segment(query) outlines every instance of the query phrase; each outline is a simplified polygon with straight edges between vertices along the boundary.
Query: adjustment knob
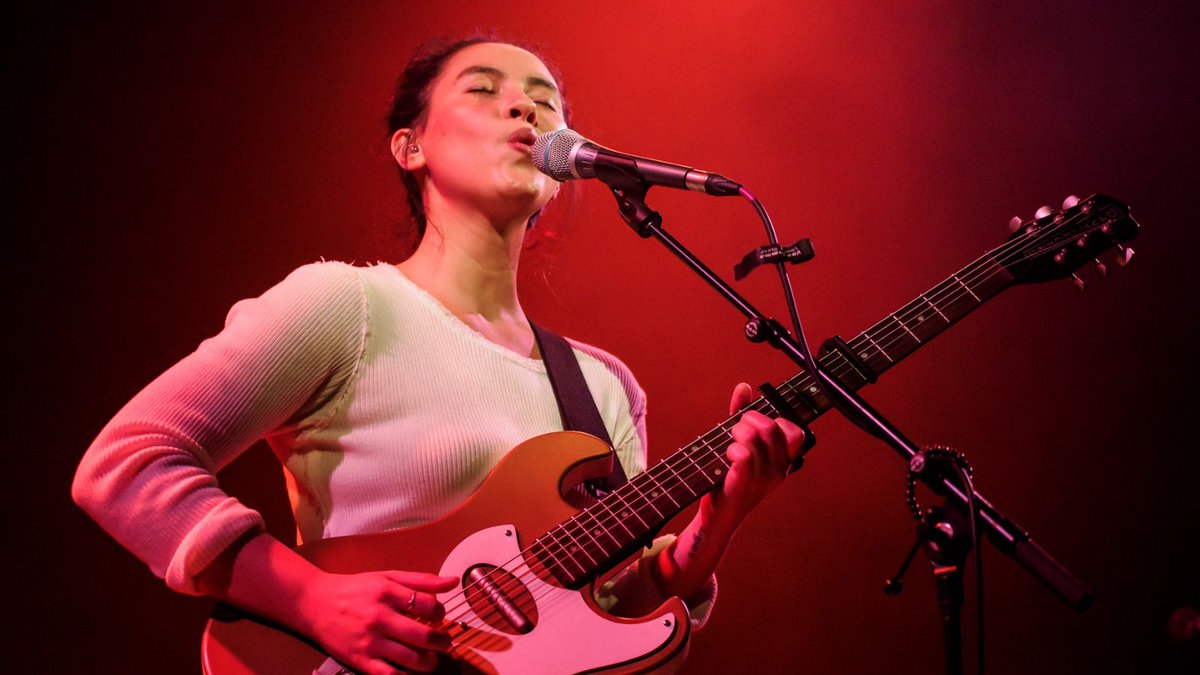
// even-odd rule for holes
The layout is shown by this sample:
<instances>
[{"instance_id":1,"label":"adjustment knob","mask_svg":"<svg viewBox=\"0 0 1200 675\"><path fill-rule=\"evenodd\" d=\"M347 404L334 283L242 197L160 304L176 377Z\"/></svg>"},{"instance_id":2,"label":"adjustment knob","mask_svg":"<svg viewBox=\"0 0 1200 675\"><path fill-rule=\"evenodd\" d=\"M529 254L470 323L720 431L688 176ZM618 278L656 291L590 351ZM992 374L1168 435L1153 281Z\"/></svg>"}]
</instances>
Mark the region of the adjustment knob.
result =
<instances>
[{"instance_id":1,"label":"adjustment knob","mask_svg":"<svg viewBox=\"0 0 1200 675\"><path fill-rule=\"evenodd\" d=\"M1117 263L1122 267L1128 264L1131 260L1134 254L1134 250L1130 247L1124 246L1122 243L1117 245L1118 250Z\"/></svg>"},{"instance_id":2,"label":"adjustment knob","mask_svg":"<svg viewBox=\"0 0 1200 675\"><path fill-rule=\"evenodd\" d=\"M1016 232L1020 227L1023 221L1019 216L1013 216L1008 223L1008 227L1010 232Z\"/></svg>"},{"instance_id":3,"label":"adjustment knob","mask_svg":"<svg viewBox=\"0 0 1200 675\"><path fill-rule=\"evenodd\" d=\"M1086 282L1076 274L1072 273L1071 277L1073 280L1073 284L1077 290L1081 292L1085 291L1086 287Z\"/></svg>"},{"instance_id":4,"label":"adjustment knob","mask_svg":"<svg viewBox=\"0 0 1200 675\"><path fill-rule=\"evenodd\" d=\"M1035 218L1038 219L1044 218L1052 213L1053 209L1049 205L1044 205L1035 211Z\"/></svg>"},{"instance_id":5,"label":"adjustment knob","mask_svg":"<svg viewBox=\"0 0 1200 675\"><path fill-rule=\"evenodd\" d=\"M1079 203L1080 199L1075 195L1070 195L1063 200L1062 207L1064 210L1069 209L1075 206Z\"/></svg>"},{"instance_id":6,"label":"adjustment knob","mask_svg":"<svg viewBox=\"0 0 1200 675\"><path fill-rule=\"evenodd\" d=\"M1106 278L1108 270L1107 266L1098 259L1094 259L1095 268L1097 272L1101 278Z\"/></svg>"}]
</instances>

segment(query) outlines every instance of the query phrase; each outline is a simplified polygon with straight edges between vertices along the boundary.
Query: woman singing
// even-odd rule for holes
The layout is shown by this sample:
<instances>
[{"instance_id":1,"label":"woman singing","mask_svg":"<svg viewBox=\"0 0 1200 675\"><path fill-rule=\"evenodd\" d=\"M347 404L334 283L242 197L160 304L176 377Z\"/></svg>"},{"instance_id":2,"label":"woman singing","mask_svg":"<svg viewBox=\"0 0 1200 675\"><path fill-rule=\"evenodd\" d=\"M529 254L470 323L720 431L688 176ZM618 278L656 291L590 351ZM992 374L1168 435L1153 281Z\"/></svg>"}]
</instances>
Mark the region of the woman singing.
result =
<instances>
[{"instance_id":1,"label":"woman singing","mask_svg":"<svg viewBox=\"0 0 1200 675\"><path fill-rule=\"evenodd\" d=\"M475 39L425 49L410 62L399 84L390 120L391 142L420 242L412 255L398 264L360 267L328 262L303 266L261 296L235 304L222 331L148 385L103 430L81 462L72 490L77 503L178 592L210 595L285 626L315 642L347 668L370 674L431 669L449 643L437 597L461 581L409 569L337 575L323 571L265 532L262 518L220 489L215 473L260 438L266 439L284 467L300 543L414 526L442 518L467 498L513 445L564 428L533 331L517 297L516 273L523 240L559 186L534 168L527 151L538 135L566 127L566 109L553 74L536 55L512 45ZM727 456L732 465L722 486L702 500L696 516L677 538L660 542L605 589L613 612L637 616L673 595L685 600L701 623L715 593L713 573L740 521L783 478L804 434L792 424L747 411L735 427ZM621 361L592 346L570 343L624 470L629 476L645 469L645 396ZM743 383L733 392L733 412L750 403L752 390Z\"/></svg>"}]
</instances>

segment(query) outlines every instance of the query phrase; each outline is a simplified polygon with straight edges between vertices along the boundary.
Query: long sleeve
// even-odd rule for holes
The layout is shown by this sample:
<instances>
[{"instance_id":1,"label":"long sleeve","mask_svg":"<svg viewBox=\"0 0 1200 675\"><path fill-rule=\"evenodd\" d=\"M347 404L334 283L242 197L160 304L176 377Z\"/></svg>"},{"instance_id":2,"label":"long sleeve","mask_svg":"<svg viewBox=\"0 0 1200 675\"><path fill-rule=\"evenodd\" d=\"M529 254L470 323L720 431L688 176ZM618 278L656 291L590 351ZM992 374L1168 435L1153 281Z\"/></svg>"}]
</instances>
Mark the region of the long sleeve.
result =
<instances>
[{"instance_id":1,"label":"long sleeve","mask_svg":"<svg viewBox=\"0 0 1200 675\"><path fill-rule=\"evenodd\" d=\"M343 387L359 365L367 330L365 296L356 272L349 266L327 263L304 266L258 298L240 302L230 311L224 330L149 384L107 424L83 457L72 487L72 496L110 535L140 558L174 590L196 594L194 579L218 554L247 531L264 528L261 516L220 489L215 473L261 437L291 427L322 424L337 408Z\"/></svg>"}]
</instances>

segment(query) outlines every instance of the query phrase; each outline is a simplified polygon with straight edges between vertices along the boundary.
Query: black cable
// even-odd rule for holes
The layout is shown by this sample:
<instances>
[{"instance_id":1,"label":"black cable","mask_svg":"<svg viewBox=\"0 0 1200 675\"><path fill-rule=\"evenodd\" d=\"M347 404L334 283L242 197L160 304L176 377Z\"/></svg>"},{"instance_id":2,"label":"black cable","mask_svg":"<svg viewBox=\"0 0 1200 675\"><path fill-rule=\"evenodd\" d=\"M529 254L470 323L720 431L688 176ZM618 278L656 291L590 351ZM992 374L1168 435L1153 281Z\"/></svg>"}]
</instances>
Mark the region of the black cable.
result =
<instances>
[{"instance_id":1,"label":"black cable","mask_svg":"<svg viewBox=\"0 0 1200 675\"><path fill-rule=\"evenodd\" d=\"M806 362L806 366L816 385L825 394L822 379L816 375L817 363L813 357L806 338L798 313L791 281L787 271L787 262L782 259L775 263L779 275L784 297L786 302L796 339L802 355ZM767 234L769 242L772 246L779 247L779 241L772 220L759 200L743 186L739 191L739 195L751 203L763 224ZM833 399L826 394L826 398Z\"/></svg>"},{"instance_id":2,"label":"black cable","mask_svg":"<svg viewBox=\"0 0 1200 675\"><path fill-rule=\"evenodd\" d=\"M977 524L977 514L976 495L970 475L956 460L951 463L963 484L966 493L969 513L969 522L972 541L976 557L976 567L975 571L977 602L977 653L978 675L984 675L985 665L984 596L982 549Z\"/></svg>"}]
</instances>

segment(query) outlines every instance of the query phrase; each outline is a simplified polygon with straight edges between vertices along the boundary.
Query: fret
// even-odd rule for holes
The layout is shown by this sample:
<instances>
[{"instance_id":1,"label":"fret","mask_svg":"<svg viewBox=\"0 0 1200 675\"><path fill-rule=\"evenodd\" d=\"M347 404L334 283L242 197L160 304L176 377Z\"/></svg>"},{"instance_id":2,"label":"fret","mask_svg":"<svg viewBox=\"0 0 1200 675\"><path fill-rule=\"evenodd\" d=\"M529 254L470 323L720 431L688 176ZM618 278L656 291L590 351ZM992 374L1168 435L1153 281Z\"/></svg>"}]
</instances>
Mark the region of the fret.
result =
<instances>
[{"instance_id":1,"label":"fret","mask_svg":"<svg viewBox=\"0 0 1200 675\"><path fill-rule=\"evenodd\" d=\"M870 334L868 331L862 334L874 346L878 353L882 355L887 359L889 363L894 363L894 361L888 353L882 349L876 341Z\"/></svg>"},{"instance_id":2,"label":"fret","mask_svg":"<svg viewBox=\"0 0 1200 675\"><path fill-rule=\"evenodd\" d=\"M811 419L814 419L823 412L806 392L815 394L820 392L812 383L809 377L807 384L799 384L799 386L792 386L789 381L776 388L785 401L791 402L789 398L794 399L806 407L811 413ZM801 412L796 409L797 415ZM805 420L806 423L811 420Z\"/></svg>"},{"instance_id":3,"label":"fret","mask_svg":"<svg viewBox=\"0 0 1200 675\"><path fill-rule=\"evenodd\" d=\"M831 351L821 360L821 368L827 372L844 385L852 389L857 390L867 384L867 379L859 371L855 364L848 360L845 355L838 351ZM810 386L809 393L816 395L818 390L815 384Z\"/></svg>"},{"instance_id":4,"label":"fret","mask_svg":"<svg viewBox=\"0 0 1200 675\"><path fill-rule=\"evenodd\" d=\"M957 274L951 276L951 278L958 282L958 284L968 292L978 302L982 302L978 296L971 290L971 288L964 283L959 278Z\"/></svg>"},{"instance_id":5,"label":"fret","mask_svg":"<svg viewBox=\"0 0 1200 675\"><path fill-rule=\"evenodd\" d=\"M669 518L668 514L672 512L669 506L666 512L656 506L654 502L662 497L665 497L670 500L677 510L681 505L671 497L670 493L664 489L655 472L651 471L645 471L633 480L631 483L652 482L655 486L647 493L639 487L640 494L648 494L647 505L654 510L657 516L664 521Z\"/></svg>"},{"instance_id":6,"label":"fret","mask_svg":"<svg viewBox=\"0 0 1200 675\"><path fill-rule=\"evenodd\" d=\"M893 314L889 316L893 320L918 343L921 344L922 342L918 336L910 330L906 324L901 320L897 314Z\"/></svg>"},{"instance_id":7,"label":"fret","mask_svg":"<svg viewBox=\"0 0 1200 675\"><path fill-rule=\"evenodd\" d=\"M607 569L619 554L663 524L724 480L729 465L723 454L731 441L729 432L736 420L729 419L592 505L572 519L542 535L531 548L537 560L569 587ZM992 259L981 259L950 277L846 343L875 374L881 374L1012 283L1012 276ZM807 425L833 406L807 373L798 373L777 387L782 398ZM844 354L835 350L821 356L819 363L824 370L853 390L867 385L867 379ZM755 411L778 414L762 397L749 406Z\"/></svg>"},{"instance_id":8,"label":"fret","mask_svg":"<svg viewBox=\"0 0 1200 675\"><path fill-rule=\"evenodd\" d=\"M603 499L596 505L603 508L604 514L602 518L598 513L592 514L592 519L595 523L587 525L589 529L595 537L599 540L600 533L606 535L619 550L621 541L615 536L607 523L611 520L615 520L626 532L626 536L631 536L632 532L624 521L624 519L613 512L609 499ZM587 513L592 510L582 512Z\"/></svg>"},{"instance_id":9,"label":"fret","mask_svg":"<svg viewBox=\"0 0 1200 675\"><path fill-rule=\"evenodd\" d=\"M676 474L680 479L681 484L685 487L692 493L693 497L697 497L704 493L703 486L698 490L692 486L690 477L699 476L706 476L703 470L697 463L693 455L695 451L694 446L682 455L685 458L694 470L683 474L676 472Z\"/></svg>"},{"instance_id":10,"label":"fret","mask_svg":"<svg viewBox=\"0 0 1200 675\"><path fill-rule=\"evenodd\" d=\"M572 526L584 537L590 538L587 530L581 527L576 516L563 525L562 529L571 542L566 546L566 550L572 554L579 550L586 556L594 567L597 563L597 559L587 550L587 542L571 532ZM596 552L598 556L604 549L593 538L592 543L597 545L600 550ZM585 511L580 513L587 513L586 509Z\"/></svg>"},{"instance_id":11,"label":"fret","mask_svg":"<svg viewBox=\"0 0 1200 675\"><path fill-rule=\"evenodd\" d=\"M540 559L549 569L552 564L558 566L563 572L562 576L555 575L559 580L569 584L571 580L586 577L589 567L580 562L574 555L574 551L578 549L577 544L564 544L558 540L558 535L565 532L565 523L552 529L536 541L540 544L546 557ZM578 572L571 571L566 565L566 561L573 563ZM544 539L552 535L554 540L553 545Z\"/></svg>"},{"instance_id":12,"label":"fret","mask_svg":"<svg viewBox=\"0 0 1200 675\"><path fill-rule=\"evenodd\" d=\"M926 305L933 309L943 320L948 325L952 323L950 319L946 317L938 307L932 302L928 298L924 293L918 297L919 299L924 301ZM923 316L917 318L923 322L924 322Z\"/></svg>"},{"instance_id":13,"label":"fret","mask_svg":"<svg viewBox=\"0 0 1200 675\"><path fill-rule=\"evenodd\" d=\"M621 524L624 529L631 540L636 539L636 536L626 523L631 517L636 517L641 523L641 527L648 529L646 522L630 502L616 492L613 499L619 502L621 509L614 514L611 507L607 505L606 510L617 518L617 522ZM606 504L610 499L601 500L601 504ZM641 496L636 490L632 490L637 497Z\"/></svg>"}]
</instances>

